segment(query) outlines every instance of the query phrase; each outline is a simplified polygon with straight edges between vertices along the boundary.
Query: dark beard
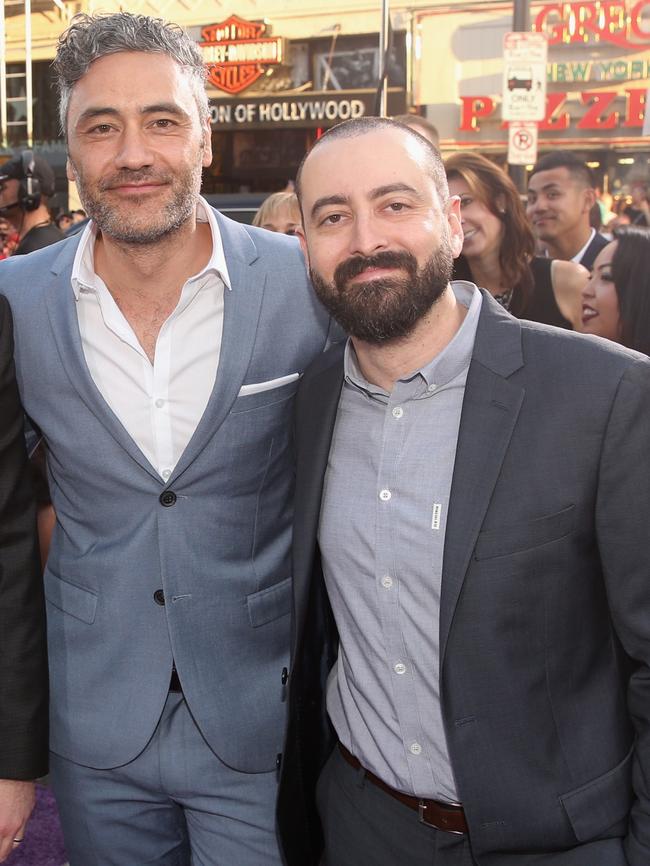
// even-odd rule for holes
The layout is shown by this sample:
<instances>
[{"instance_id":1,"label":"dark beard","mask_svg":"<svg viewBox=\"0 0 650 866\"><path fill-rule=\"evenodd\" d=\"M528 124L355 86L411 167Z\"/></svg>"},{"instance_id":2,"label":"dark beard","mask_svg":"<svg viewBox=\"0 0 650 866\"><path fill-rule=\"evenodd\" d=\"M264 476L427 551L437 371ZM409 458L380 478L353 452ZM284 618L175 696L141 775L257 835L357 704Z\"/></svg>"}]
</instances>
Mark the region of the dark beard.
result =
<instances>
[{"instance_id":1,"label":"dark beard","mask_svg":"<svg viewBox=\"0 0 650 866\"><path fill-rule=\"evenodd\" d=\"M407 337L421 318L427 313L443 293L451 278L453 267L453 256L448 243L443 239L440 246L419 270L415 256L407 252L381 252L369 257L355 256L337 265L332 283L328 283L312 268L310 274L317 296L326 309L348 334L369 343L376 344ZM369 279L365 282L349 285L349 280L363 272L368 267L399 267L406 271L407 277Z\"/></svg>"}]
</instances>

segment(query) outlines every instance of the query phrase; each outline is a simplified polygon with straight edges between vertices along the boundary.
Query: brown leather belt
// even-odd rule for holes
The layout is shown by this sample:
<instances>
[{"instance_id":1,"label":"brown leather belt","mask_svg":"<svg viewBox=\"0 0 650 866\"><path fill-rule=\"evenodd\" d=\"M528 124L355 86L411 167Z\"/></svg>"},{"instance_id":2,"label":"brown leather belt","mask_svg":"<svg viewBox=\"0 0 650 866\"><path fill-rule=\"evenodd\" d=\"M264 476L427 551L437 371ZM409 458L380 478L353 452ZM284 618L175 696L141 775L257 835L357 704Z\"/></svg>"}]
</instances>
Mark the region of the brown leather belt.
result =
<instances>
[{"instance_id":1,"label":"brown leather belt","mask_svg":"<svg viewBox=\"0 0 650 866\"><path fill-rule=\"evenodd\" d=\"M339 749L342 756L347 763L356 770L363 769L366 779L392 797L413 810L418 812L420 821L438 830L454 834L468 834L468 828L462 804L449 804L434 800L420 799L395 790L369 771L364 769L357 759L339 742Z\"/></svg>"}]
</instances>

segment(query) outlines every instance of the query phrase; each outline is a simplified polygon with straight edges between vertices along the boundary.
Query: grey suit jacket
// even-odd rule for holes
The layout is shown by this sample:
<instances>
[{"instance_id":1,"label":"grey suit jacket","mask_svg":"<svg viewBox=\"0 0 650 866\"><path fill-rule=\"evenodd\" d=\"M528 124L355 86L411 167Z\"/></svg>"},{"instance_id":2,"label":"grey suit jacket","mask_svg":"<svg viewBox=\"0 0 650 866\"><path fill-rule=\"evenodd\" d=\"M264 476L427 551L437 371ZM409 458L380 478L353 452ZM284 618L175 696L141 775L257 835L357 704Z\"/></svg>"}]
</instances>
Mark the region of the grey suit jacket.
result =
<instances>
[{"instance_id":1,"label":"grey suit jacket","mask_svg":"<svg viewBox=\"0 0 650 866\"><path fill-rule=\"evenodd\" d=\"M442 709L451 760L469 824L473 853L479 866L646 866L650 861L650 534L650 361L599 339L514 319L485 295L464 397L445 542L440 619ZM336 637L325 597L316 539L323 481L342 380L342 350L335 348L314 363L303 379L297 401L296 439L297 459L294 546L295 627L289 690L290 710L278 808L279 827L289 865L318 864L320 836L313 800L314 783L331 742L324 708L324 680L335 654Z\"/></svg>"},{"instance_id":2,"label":"grey suit jacket","mask_svg":"<svg viewBox=\"0 0 650 866\"><path fill-rule=\"evenodd\" d=\"M51 493L58 519L45 575L51 684L51 745L56 754L100 769L125 764L142 750L152 734L166 699L173 657L189 707L208 743L228 765L250 772L272 770L281 747L285 710L282 668L288 663L291 591L290 547L293 483L291 412L298 379L261 392L239 395L241 387L299 374L326 344L329 319L313 299L296 239L240 225L218 215L233 290L225 293L223 338L216 382L205 413L170 479L163 483L103 399L90 376L83 355L70 277L79 236L0 266L0 291L9 298L15 319L17 377L25 411L46 440ZM153 600L158 589L164 590L165 606Z\"/></svg>"}]
</instances>

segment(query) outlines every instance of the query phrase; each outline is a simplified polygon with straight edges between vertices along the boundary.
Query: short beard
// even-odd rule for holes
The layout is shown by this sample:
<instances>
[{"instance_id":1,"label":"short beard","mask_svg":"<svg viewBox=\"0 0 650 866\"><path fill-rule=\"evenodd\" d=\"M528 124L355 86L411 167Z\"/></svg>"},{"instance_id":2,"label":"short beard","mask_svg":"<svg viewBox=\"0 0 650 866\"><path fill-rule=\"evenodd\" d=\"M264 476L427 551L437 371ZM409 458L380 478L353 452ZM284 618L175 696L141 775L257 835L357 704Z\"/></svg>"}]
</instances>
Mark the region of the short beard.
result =
<instances>
[{"instance_id":1,"label":"short beard","mask_svg":"<svg viewBox=\"0 0 650 866\"><path fill-rule=\"evenodd\" d=\"M115 241L134 246L152 245L180 230L195 211L201 183L201 164L189 171L175 176L157 173L149 169L124 169L103 180L94 189L86 184L83 173L74 166L77 188L83 208L96 224L100 231ZM137 220L130 221L121 211L110 204L102 194L111 188L121 183L138 182L142 183L148 180L170 184L172 197L147 225L140 225ZM138 207L145 199L134 194L127 205L137 214Z\"/></svg>"},{"instance_id":2,"label":"short beard","mask_svg":"<svg viewBox=\"0 0 650 866\"><path fill-rule=\"evenodd\" d=\"M408 337L417 324L441 296L451 279L453 268L453 256L448 242L443 238L440 246L420 269L413 255L407 252L381 252L369 257L355 256L337 265L332 283L328 283L312 268L310 274L315 291L323 306L348 334L368 343L377 344ZM399 267L407 272L406 278L390 277L369 280L350 285L348 281L370 267Z\"/></svg>"}]
</instances>

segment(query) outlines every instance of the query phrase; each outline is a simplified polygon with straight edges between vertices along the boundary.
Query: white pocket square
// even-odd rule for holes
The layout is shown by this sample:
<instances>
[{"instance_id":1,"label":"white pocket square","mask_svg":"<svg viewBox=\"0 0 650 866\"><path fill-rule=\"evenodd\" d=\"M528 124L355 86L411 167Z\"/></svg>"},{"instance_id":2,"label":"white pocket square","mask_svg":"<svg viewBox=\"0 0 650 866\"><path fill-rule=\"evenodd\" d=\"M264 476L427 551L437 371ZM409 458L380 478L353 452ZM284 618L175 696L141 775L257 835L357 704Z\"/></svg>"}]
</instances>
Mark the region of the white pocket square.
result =
<instances>
[{"instance_id":1,"label":"white pocket square","mask_svg":"<svg viewBox=\"0 0 650 866\"><path fill-rule=\"evenodd\" d=\"M300 373L291 373L293 374L259 383L253 383L242 386L239 391L238 396L244 396L259 393L270 390L275 389L295 381L300 377Z\"/></svg>"}]
</instances>

